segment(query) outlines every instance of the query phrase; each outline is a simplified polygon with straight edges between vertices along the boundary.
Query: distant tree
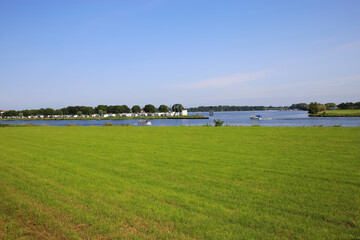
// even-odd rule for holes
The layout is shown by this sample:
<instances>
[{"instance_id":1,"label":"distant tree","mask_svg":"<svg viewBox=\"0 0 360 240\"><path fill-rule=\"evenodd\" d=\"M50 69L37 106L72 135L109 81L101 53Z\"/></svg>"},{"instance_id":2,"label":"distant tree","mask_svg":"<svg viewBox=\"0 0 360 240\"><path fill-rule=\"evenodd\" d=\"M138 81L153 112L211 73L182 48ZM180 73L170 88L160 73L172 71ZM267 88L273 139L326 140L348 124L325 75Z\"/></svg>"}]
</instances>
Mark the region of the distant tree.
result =
<instances>
[{"instance_id":1,"label":"distant tree","mask_svg":"<svg viewBox=\"0 0 360 240\"><path fill-rule=\"evenodd\" d=\"M209 112L209 110L214 110L215 112L226 111L252 111L257 110L255 111L268 110L285 110L290 108L291 107L283 106L271 106L267 107L263 106L233 106L223 105L225 106L220 105L218 106L202 106L190 108L188 108L189 113L190 112ZM299 109L301 110L302 109L294 106L294 107L290 109ZM307 107L305 107L304 110L307 110ZM305 106L307 106L306 103Z\"/></svg>"},{"instance_id":2,"label":"distant tree","mask_svg":"<svg viewBox=\"0 0 360 240\"><path fill-rule=\"evenodd\" d=\"M99 105L95 108L95 112L98 113L99 113L99 110L102 110L104 114L105 113L110 111L108 111L108 106L106 105Z\"/></svg>"},{"instance_id":3,"label":"distant tree","mask_svg":"<svg viewBox=\"0 0 360 240\"><path fill-rule=\"evenodd\" d=\"M160 105L158 109L160 113L161 112L168 112L169 108L168 106L164 105Z\"/></svg>"},{"instance_id":4,"label":"distant tree","mask_svg":"<svg viewBox=\"0 0 360 240\"><path fill-rule=\"evenodd\" d=\"M182 105L183 104L174 104L172 107L172 111L175 112L180 112L185 109L184 108Z\"/></svg>"},{"instance_id":5,"label":"distant tree","mask_svg":"<svg viewBox=\"0 0 360 240\"><path fill-rule=\"evenodd\" d=\"M80 111L85 115L90 115L94 113L95 112L93 107L85 106L81 106L80 108L79 106L79 111Z\"/></svg>"},{"instance_id":6,"label":"distant tree","mask_svg":"<svg viewBox=\"0 0 360 240\"><path fill-rule=\"evenodd\" d=\"M54 109L50 108L46 108L44 111L44 115L53 115L54 113Z\"/></svg>"},{"instance_id":7,"label":"distant tree","mask_svg":"<svg viewBox=\"0 0 360 240\"><path fill-rule=\"evenodd\" d=\"M33 116L39 115L40 113L38 109L31 109L33 110L29 110L30 115Z\"/></svg>"},{"instance_id":8,"label":"distant tree","mask_svg":"<svg viewBox=\"0 0 360 240\"><path fill-rule=\"evenodd\" d=\"M104 113L104 111L103 110L99 110L98 113L99 115L103 115Z\"/></svg>"},{"instance_id":9,"label":"distant tree","mask_svg":"<svg viewBox=\"0 0 360 240\"><path fill-rule=\"evenodd\" d=\"M306 111L308 107L309 106L305 103L299 103L297 104L293 104L288 108L292 109L296 109ZM275 108L271 106L270 105L269 109Z\"/></svg>"},{"instance_id":10,"label":"distant tree","mask_svg":"<svg viewBox=\"0 0 360 240\"><path fill-rule=\"evenodd\" d=\"M316 102L311 102L308 106L308 113L311 114L317 114L319 110L318 107L318 103Z\"/></svg>"},{"instance_id":11,"label":"distant tree","mask_svg":"<svg viewBox=\"0 0 360 240\"><path fill-rule=\"evenodd\" d=\"M354 105L354 106L356 109L360 109L360 102L356 102Z\"/></svg>"},{"instance_id":12,"label":"distant tree","mask_svg":"<svg viewBox=\"0 0 360 240\"><path fill-rule=\"evenodd\" d=\"M31 112L31 110L24 110L22 111L23 115L23 116L27 117L32 115Z\"/></svg>"},{"instance_id":13,"label":"distant tree","mask_svg":"<svg viewBox=\"0 0 360 240\"><path fill-rule=\"evenodd\" d=\"M41 115L45 115L45 110L46 109L42 108L38 110L38 114Z\"/></svg>"},{"instance_id":14,"label":"distant tree","mask_svg":"<svg viewBox=\"0 0 360 240\"><path fill-rule=\"evenodd\" d=\"M67 110L70 115L76 115L79 110L80 112L80 107L78 106L69 106L68 105Z\"/></svg>"},{"instance_id":15,"label":"distant tree","mask_svg":"<svg viewBox=\"0 0 360 240\"><path fill-rule=\"evenodd\" d=\"M54 115L63 115L63 113L61 109L58 109L54 111Z\"/></svg>"},{"instance_id":16,"label":"distant tree","mask_svg":"<svg viewBox=\"0 0 360 240\"><path fill-rule=\"evenodd\" d=\"M59 109L62 111L63 115L69 115L69 112L67 108L61 108L63 109Z\"/></svg>"},{"instance_id":17,"label":"distant tree","mask_svg":"<svg viewBox=\"0 0 360 240\"><path fill-rule=\"evenodd\" d=\"M326 110L331 110L329 109L333 107L334 109L336 106L336 104L334 103L326 103L325 106Z\"/></svg>"},{"instance_id":18,"label":"distant tree","mask_svg":"<svg viewBox=\"0 0 360 240\"><path fill-rule=\"evenodd\" d=\"M21 112L20 113L19 111L18 116L22 118L24 114Z\"/></svg>"},{"instance_id":19,"label":"distant tree","mask_svg":"<svg viewBox=\"0 0 360 240\"><path fill-rule=\"evenodd\" d=\"M131 109L132 113L140 113L141 111L141 109L139 105L134 105Z\"/></svg>"},{"instance_id":20,"label":"distant tree","mask_svg":"<svg viewBox=\"0 0 360 240\"><path fill-rule=\"evenodd\" d=\"M14 110L10 110L4 113L3 114L4 118L6 115L7 117L12 116L18 116L18 115L17 111Z\"/></svg>"},{"instance_id":21,"label":"distant tree","mask_svg":"<svg viewBox=\"0 0 360 240\"><path fill-rule=\"evenodd\" d=\"M84 114L80 111L78 111L76 115L81 116Z\"/></svg>"},{"instance_id":22,"label":"distant tree","mask_svg":"<svg viewBox=\"0 0 360 240\"><path fill-rule=\"evenodd\" d=\"M122 113L123 111L123 110L122 106L118 105L110 105L112 106L108 106L108 109L107 107L109 113L113 113L115 114Z\"/></svg>"},{"instance_id":23,"label":"distant tree","mask_svg":"<svg viewBox=\"0 0 360 240\"><path fill-rule=\"evenodd\" d=\"M130 113L130 108L126 105L122 105L123 113Z\"/></svg>"},{"instance_id":24,"label":"distant tree","mask_svg":"<svg viewBox=\"0 0 360 240\"><path fill-rule=\"evenodd\" d=\"M355 104L351 102L347 102L345 103L341 103L338 105L336 106L340 109L353 109L355 106Z\"/></svg>"},{"instance_id":25,"label":"distant tree","mask_svg":"<svg viewBox=\"0 0 360 240\"><path fill-rule=\"evenodd\" d=\"M326 111L326 106L323 104L318 103L318 112Z\"/></svg>"},{"instance_id":26,"label":"distant tree","mask_svg":"<svg viewBox=\"0 0 360 240\"><path fill-rule=\"evenodd\" d=\"M145 112L150 113L155 113L156 112L156 108L152 105L151 104L147 104L146 106L145 104L144 110Z\"/></svg>"}]
</instances>

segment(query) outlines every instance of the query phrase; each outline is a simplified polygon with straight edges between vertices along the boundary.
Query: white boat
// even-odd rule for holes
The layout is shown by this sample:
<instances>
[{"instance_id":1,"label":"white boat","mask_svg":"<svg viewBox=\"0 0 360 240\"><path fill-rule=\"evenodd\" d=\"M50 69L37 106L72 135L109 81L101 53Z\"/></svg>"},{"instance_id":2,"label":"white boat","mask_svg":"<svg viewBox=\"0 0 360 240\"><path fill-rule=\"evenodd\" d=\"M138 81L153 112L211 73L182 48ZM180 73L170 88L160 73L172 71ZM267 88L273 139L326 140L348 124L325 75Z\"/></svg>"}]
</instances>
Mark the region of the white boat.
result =
<instances>
[{"instance_id":1,"label":"white boat","mask_svg":"<svg viewBox=\"0 0 360 240\"><path fill-rule=\"evenodd\" d=\"M262 118L262 116L261 115L258 115L254 116L250 116L249 118L252 120L261 120Z\"/></svg>"},{"instance_id":2,"label":"white boat","mask_svg":"<svg viewBox=\"0 0 360 240\"><path fill-rule=\"evenodd\" d=\"M138 124L136 125L143 126L151 126L152 125L150 121L146 120L139 120Z\"/></svg>"}]
</instances>

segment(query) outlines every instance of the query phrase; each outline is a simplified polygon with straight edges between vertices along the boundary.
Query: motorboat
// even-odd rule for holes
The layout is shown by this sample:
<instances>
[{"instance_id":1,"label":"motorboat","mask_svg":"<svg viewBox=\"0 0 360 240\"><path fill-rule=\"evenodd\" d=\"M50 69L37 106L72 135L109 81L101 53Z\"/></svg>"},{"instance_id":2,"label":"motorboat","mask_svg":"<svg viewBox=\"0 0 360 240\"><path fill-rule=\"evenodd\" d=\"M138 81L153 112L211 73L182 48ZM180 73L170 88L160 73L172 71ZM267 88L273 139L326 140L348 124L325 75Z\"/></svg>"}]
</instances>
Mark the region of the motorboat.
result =
<instances>
[{"instance_id":1,"label":"motorboat","mask_svg":"<svg viewBox=\"0 0 360 240\"><path fill-rule=\"evenodd\" d=\"M150 121L146 120L139 120L138 124L136 125L143 126L151 126L152 125Z\"/></svg>"},{"instance_id":2,"label":"motorboat","mask_svg":"<svg viewBox=\"0 0 360 240\"><path fill-rule=\"evenodd\" d=\"M252 120L261 120L262 118L262 116L260 115L257 115L253 116L248 117Z\"/></svg>"}]
</instances>

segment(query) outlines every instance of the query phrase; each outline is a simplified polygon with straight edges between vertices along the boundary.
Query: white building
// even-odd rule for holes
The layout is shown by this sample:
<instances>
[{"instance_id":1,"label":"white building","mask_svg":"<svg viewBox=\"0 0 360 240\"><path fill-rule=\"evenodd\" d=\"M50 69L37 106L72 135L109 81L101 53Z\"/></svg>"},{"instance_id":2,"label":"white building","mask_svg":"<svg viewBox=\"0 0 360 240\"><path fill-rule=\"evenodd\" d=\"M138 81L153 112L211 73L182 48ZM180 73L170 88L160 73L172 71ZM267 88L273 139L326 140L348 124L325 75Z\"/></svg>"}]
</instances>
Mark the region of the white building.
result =
<instances>
[{"instance_id":1,"label":"white building","mask_svg":"<svg viewBox=\"0 0 360 240\"><path fill-rule=\"evenodd\" d=\"M188 114L187 110L182 110L181 115L183 116L187 116Z\"/></svg>"}]
</instances>

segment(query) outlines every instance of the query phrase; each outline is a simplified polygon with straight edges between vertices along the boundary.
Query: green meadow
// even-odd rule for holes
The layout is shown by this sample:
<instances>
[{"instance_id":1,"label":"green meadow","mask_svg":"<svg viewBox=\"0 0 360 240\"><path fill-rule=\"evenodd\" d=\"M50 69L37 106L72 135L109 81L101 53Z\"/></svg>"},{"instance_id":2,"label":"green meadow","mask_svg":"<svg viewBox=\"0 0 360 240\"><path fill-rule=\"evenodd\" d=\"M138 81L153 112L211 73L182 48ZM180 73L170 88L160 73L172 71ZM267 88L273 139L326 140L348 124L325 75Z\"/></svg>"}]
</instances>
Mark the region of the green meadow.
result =
<instances>
[{"instance_id":1,"label":"green meadow","mask_svg":"<svg viewBox=\"0 0 360 240\"><path fill-rule=\"evenodd\" d=\"M326 127L97 127L0 127L0 239L229 239L360 239L360 128Z\"/></svg>"},{"instance_id":2,"label":"green meadow","mask_svg":"<svg viewBox=\"0 0 360 240\"><path fill-rule=\"evenodd\" d=\"M309 114L309 116L320 117L360 117L360 109L350 109L346 110L331 110L333 111L328 110L324 112L320 112L316 114Z\"/></svg>"}]
</instances>

